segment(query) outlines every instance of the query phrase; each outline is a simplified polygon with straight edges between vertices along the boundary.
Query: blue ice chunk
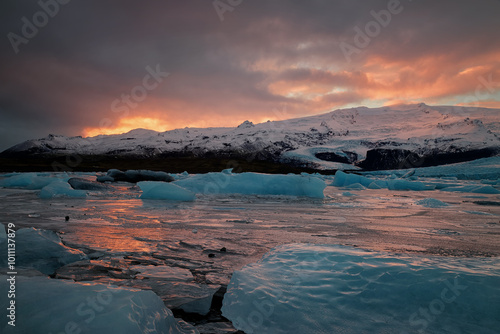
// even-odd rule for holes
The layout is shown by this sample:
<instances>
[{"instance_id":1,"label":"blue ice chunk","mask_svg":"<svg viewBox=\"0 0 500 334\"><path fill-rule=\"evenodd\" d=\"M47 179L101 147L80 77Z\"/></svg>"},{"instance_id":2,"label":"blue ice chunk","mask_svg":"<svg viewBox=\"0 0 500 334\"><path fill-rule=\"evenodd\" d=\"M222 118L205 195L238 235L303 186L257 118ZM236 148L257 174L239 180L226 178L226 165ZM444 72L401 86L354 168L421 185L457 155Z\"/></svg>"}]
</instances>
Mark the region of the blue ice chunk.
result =
<instances>
[{"instance_id":1,"label":"blue ice chunk","mask_svg":"<svg viewBox=\"0 0 500 334\"><path fill-rule=\"evenodd\" d=\"M390 179L392 180L387 180L388 188L390 190L409 190L418 191L433 190L436 188L432 185L425 184L421 182L403 180L399 179Z\"/></svg>"},{"instance_id":2,"label":"blue ice chunk","mask_svg":"<svg viewBox=\"0 0 500 334\"><path fill-rule=\"evenodd\" d=\"M432 190L436 188L433 185L415 181L410 181L403 179L394 179L395 175L391 175L389 179L383 180L377 180L354 174L348 174L341 171L337 171L334 178L332 185L339 187L348 187L353 184L360 184L367 188L374 189L379 189L386 188L390 190L415 190L415 191Z\"/></svg>"},{"instance_id":3,"label":"blue ice chunk","mask_svg":"<svg viewBox=\"0 0 500 334\"><path fill-rule=\"evenodd\" d=\"M8 177L4 179L0 180L0 187L9 188L21 188L35 190L41 189L57 179L55 177L41 176L37 173L23 173L21 174L16 174Z\"/></svg>"},{"instance_id":4,"label":"blue ice chunk","mask_svg":"<svg viewBox=\"0 0 500 334\"><path fill-rule=\"evenodd\" d=\"M47 199L59 197L87 197L87 192L83 190L77 190L73 189L69 183L61 180L57 180L42 188L39 194L39 198Z\"/></svg>"},{"instance_id":5,"label":"blue ice chunk","mask_svg":"<svg viewBox=\"0 0 500 334\"><path fill-rule=\"evenodd\" d=\"M381 189L388 188L388 186L387 181L383 180L376 180L369 184L368 188L371 189Z\"/></svg>"},{"instance_id":6,"label":"blue ice chunk","mask_svg":"<svg viewBox=\"0 0 500 334\"><path fill-rule=\"evenodd\" d=\"M73 262L82 260L88 258L85 254L78 250L73 249L63 245L59 237L55 232L47 230L42 230L34 228L24 228L16 231L15 243L16 247L16 267L24 267L33 268L47 275L53 274L56 269L62 266ZM7 245L0 243L0 267L7 267Z\"/></svg>"},{"instance_id":7,"label":"blue ice chunk","mask_svg":"<svg viewBox=\"0 0 500 334\"><path fill-rule=\"evenodd\" d=\"M16 280L15 313L16 318L15 327L8 325L9 317L1 316L0 325L3 334L18 333L90 333L97 334L120 333L136 334L153 333L186 334L198 334L197 330L182 320L175 318L171 311L166 307L160 297L153 292L109 285L90 283L77 283L69 280L55 279L44 277L29 277L17 276ZM0 291L8 291L9 283L6 276L0 276ZM0 306L4 311L9 307L9 299L1 297Z\"/></svg>"},{"instance_id":8,"label":"blue ice chunk","mask_svg":"<svg viewBox=\"0 0 500 334\"><path fill-rule=\"evenodd\" d=\"M429 208L435 208L448 206L450 205L437 199L431 198L427 198L420 200L416 201L416 204L419 205Z\"/></svg>"},{"instance_id":9,"label":"blue ice chunk","mask_svg":"<svg viewBox=\"0 0 500 334\"><path fill-rule=\"evenodd\" d=\"M466 211L462 211L470 214L480 215L493 216L494 216L494 214L486 212L476 211L464 210Z\"/></svg>"},{"instance_id":10,"label":"blue ice chunk","mask_svg":"<svg viewBox=\"0 0 500 334\"><path fill-rule=\"evenodd\" d=\"M346 189L355 190L362 190L366 189L366 187L359 183L354 183L352 184L351 184L345 187Z\"/></svg>"},{"instance_id":11,"label":"blue ice chunk","mask_svg":"<svg viewBox=\"0 0 500 334\"><path fill-rule=\"evenodd\" d=\"M316 198L324 198L323 190L326 186L324 181L314 176L294 175L295 174L283 175L275 175L255 173L208 173L191 176L185 179L174 181L173 183L196 193L205 194L243 194L266 195L304 196Z\"/></svg>"},{"instance_id":12,"label":"blue ice chunk","mask_svg":"<svg viewBox=\"0 0 500 334\"><path fill-rule=\"evenodd\" d=\"M195 201L195 194L192 192L175 184L159 181L143 181L137 183L143 192L140 198L143 199L171 200L180 201Z\"/></svg>"},{"instance_id":13,"label":"blue ice chunk","mask_svg":"<svg viewBox=\"0 0 500 334\"><path fill-rule=\"evenodd\" d=\"M466 186L453 187L449 187L442 189L442 191L451 192L465 192L472 193L491 194L500 194L500 191L493 187L488 185L489 186L473 185L468 185Z\"/></svg>"},{"instance_id":14,"label":"blue ice chunk","mask_svg":"<svg viewBox=\"0 0 500 334\"><path fill-rule=\"evenodd\" d=\"M364 186L365 187L369 187L369 186L373 181L373 180L360 175L354 174L349 174L341 171L337 171L334 178L333 182L331 185L338 187L343 187L347 186L351 184L358 183Z\"/></svg>"}]
</instances>

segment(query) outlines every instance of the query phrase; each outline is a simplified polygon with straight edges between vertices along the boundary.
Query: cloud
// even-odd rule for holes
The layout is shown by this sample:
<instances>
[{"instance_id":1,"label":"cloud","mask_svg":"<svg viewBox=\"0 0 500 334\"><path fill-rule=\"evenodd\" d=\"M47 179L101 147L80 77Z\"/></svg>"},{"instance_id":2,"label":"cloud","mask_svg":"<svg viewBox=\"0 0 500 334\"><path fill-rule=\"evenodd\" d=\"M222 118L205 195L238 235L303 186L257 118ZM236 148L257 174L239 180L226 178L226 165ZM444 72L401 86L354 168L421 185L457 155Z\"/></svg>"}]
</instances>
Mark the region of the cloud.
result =
<instances>
[{"instance_id":1,"label":"cloud","mask_svg":"<svg viewBox=\"0 0 500 334\"><path fill-rule=\"evenodd\" d=\"M3 130L0 136L0 150L23 140L55 133L70 135L96 134L101 128L103 132L121 131L136 124L163 130L188 126L235 126L245 120L258 121L310 115L356 104L383 104L398 101L422 101L428 103L471 103L497 106L500 77L500 43L495 43L500 26L498 15L500 2L491 0L477 3L446 0L435 3L429 0L401 1L402 11L391 16L389 23L348 61L339 46L342 41L353 45L357 27L363 30L374 19L373 12L380 13L388 8L388 0L356 1L244 0L231 11L225 12L222 23L210 0L143 2L128 0L100 1L90 0L60 5L57 13L25 44L20 44L16 55L8 38L2 38L0 53L0 109ZM0 34L6 37L11 32L22 35L23 17L30 21L41 8L38 1L5 0L0 5ZM126 114L113 108L112 103L142 84L148 68L158 66L170 74L158 87L147 91L147 96ZM285 107L286 114L277 112ZM57 0L43 0L52 4ZM487 88L483 80L491 82Z\"/></svg>"}]
</instances>

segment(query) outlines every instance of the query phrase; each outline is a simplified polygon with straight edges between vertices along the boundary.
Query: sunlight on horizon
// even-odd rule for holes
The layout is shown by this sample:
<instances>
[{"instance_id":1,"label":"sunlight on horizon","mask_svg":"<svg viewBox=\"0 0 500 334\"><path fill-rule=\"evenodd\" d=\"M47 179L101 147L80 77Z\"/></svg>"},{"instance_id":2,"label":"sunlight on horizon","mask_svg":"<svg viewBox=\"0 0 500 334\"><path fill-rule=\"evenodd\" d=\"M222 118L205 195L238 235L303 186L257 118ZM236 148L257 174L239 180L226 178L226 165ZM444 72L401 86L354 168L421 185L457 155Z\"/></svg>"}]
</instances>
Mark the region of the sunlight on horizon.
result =
<instances>
[{"instance_id":1,"label":"sunlight on horizon","mask_svg":"<svg viewBox=\"0 0 500 334\"><path fill-rule=\"evenodd\" d=\"M143 117L139 116L123 118L119 119L118 124L111 124L107 127L84 128L82 132L82 137L93 137L101 135L114 135L127 133L135 129L144 129L162 132L184 128L198 128L221 127L236 127L247 120L252 122L255 124L264 123L268 121L274 121L285 120L278 116L291 116L288 118L295 118L291 115L287 115L285 112L283 115L271 115L268 117L258 117L252 118L242 117L237 120L231 121L213 120L210 122L203 120L193 123L187 122L183 124L182 122L170 123L162 119L154 117Z\"/></svg>"}]
</instances>

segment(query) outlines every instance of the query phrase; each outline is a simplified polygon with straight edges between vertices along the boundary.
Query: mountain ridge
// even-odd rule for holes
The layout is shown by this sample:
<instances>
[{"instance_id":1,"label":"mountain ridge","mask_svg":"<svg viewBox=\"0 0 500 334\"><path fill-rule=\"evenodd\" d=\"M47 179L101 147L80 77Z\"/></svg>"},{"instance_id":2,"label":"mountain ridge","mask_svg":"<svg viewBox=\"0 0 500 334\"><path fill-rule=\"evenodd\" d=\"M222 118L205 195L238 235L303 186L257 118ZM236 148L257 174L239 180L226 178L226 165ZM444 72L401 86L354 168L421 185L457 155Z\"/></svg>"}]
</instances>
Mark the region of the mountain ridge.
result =
<instances>
[{"instance_id":1,"label":"mountain ridge","mask_svg":"<svg viewBox=\"0 0 500 334\"><path fill-rule=\"evenodd\" d=\"M145 129L135 129L123 134L97 136L84 138L80 136L70 137L51 134L44 138L24 141L0 153L0 157L63 155L78 155L93 156L104 155L135 159L147 159L164 157L187 156L198 158L230 158L264 161L321 170L409 168L423 166L417 160L433 161L432 165L443 163L459 161L462 154L466 160L500 154L500 109L450 106L429 106L423 103L415 104L404 104L375 108L360 107L336 110L323 114L278 121L272 121L256 124L246 121L235 127L189 128L178 129L161 132ZM383 167L377 168L376 161L384 161Z\"/></svg>"}]
</instances>

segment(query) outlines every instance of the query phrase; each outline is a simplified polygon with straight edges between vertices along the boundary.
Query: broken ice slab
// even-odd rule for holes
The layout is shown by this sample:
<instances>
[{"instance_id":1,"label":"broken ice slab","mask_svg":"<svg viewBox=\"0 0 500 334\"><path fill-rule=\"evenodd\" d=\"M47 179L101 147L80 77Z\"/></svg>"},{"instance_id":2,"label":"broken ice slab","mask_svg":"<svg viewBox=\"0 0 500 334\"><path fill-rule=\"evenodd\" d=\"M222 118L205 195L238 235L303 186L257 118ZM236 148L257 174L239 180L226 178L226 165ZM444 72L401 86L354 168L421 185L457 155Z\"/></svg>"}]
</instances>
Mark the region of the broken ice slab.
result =
<instances>
[{"instance_id":1,"label":"broken ice slab","mask_svg":"<svg viewBox=\"0 0 500 334\"><path fill-rule=\"evenodd\" d=\"M100 284L82 283L75 283L71 281L51 279L44 277L30 277L16 276L16 294L15 327L8 324L11 319L5 316L0 318L0 328L2 333L89 333L102 334L115 333L148 333L195 334L199 332L183 321L175 318L170 310L165 307L161 299L152 292ZM8 283L5 276L0 276L0 289L6 292ZM9 306L9 300L5 298L0 298L0 307L5 311Z\"/></svg>"},{"instance_id":2,"label":"broken ice slab","mask_svg":"<svg viewBox=\"0 0 500 334\"><path fill-rule=\"evenodd\" d=\"M234 272L223 301L222 314L231 321L236 328L248 333L270 334L289 333L422 333L498 333L500 322L498 315L500 308L500 261L495 258L466 258L401 256L390 253L375 252L337 245L289 244L276 247L267 253L259 262L245 266L242 270Z\"/></svg>"},{"instance_id":3,"label":"broken ice slab","mask_svg":"<svg viewBox=\"0 0 500 334\"><path fill-rule=\"evenodd\" d=\"M196 313L201 315L205 315L209 313L212 300L214 295L220 287L219 285L212 285L200 284L192 282L175 281L153 278L148 279L134 280L129 282L130 286L142 289L150 289L159 295L169 309L181 309L186 312L191 313Z\"/></svg>"},{"instance_id":4,"label":"broken ice slab","mask_svg":"<svg viewBox=\"0 0 500 334\"><path fill-rule=\"evenodd\" d=\"M78 250L70 248L62 244L61 240L55 232L33 228L24 228L16 231L16 267L21 267L34 268L47 275L53 274L56 269L67 264L88 258L84 253ZM0 238L0 267L7 267L7 249L6 240Z\"/></svg>"}]
</instances>

